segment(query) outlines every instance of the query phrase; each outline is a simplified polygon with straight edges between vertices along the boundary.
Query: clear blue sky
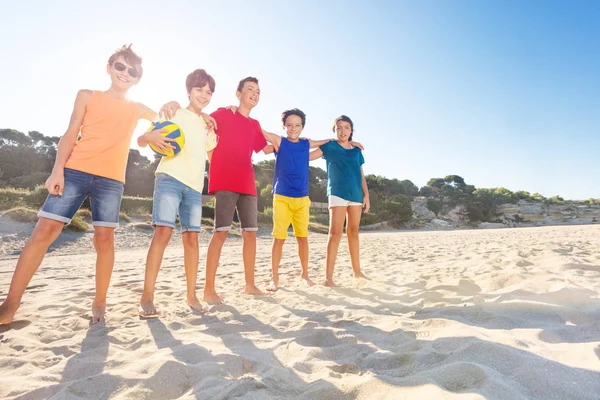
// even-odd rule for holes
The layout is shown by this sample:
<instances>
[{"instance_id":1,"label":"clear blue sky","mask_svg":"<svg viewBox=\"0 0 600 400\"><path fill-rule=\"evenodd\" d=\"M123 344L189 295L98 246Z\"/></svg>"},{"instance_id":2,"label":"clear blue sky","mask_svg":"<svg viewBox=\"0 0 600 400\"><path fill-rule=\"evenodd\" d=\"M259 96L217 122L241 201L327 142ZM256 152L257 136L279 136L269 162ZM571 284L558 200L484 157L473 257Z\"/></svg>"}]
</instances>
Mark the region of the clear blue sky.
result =
<instances>
[{"instance_id":1,"label":"clear blue sky","mask_svg":"<svg viewBox=\"0 0 600 400\"><path fill-rule=\"evenodd\" d=\"M0 98L0 127L26 131L35 130L54 136L64 134L78 88L106 89L110 83L104 69L111 51L125 43L133 43L144 58L145 77L129 96L156 109L171 99L186 103L185 76L195 68L204 68L216 78L216 91L206 112L236 102L235 87L240 78L251 75L259 78L263 97L252 114L268 130L281 132L279 117L284 108L298 107L307 113L305 136L315 139L330 137L333 118L345 113L355 121L355 138L366 146L365 172L412 181L422 187L429 178L456 174L478 187L501 187L579 199L600 196L600 1L503 0L407 1L236 1L103 1L14 2L3 4L3 22L0 27L2 94ZM148 124L140 122L136 134L144 131Z\"/></svg>"}]
</instances>

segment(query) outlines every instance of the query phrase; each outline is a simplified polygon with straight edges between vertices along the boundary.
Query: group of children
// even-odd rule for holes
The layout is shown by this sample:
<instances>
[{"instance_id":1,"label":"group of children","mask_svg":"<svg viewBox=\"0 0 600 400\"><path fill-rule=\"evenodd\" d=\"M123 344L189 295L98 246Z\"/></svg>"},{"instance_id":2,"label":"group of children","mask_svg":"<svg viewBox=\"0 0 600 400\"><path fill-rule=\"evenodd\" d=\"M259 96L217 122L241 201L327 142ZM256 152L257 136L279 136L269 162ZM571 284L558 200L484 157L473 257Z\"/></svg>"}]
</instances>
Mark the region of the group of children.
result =
<instances>
[{"instance_id":1,"label":"group of children","mask_svg":"<svg viewBox=\"0 0 600 400\"><path fill-rule=\"evenodd\" d=\"M179 218L183 241L188 305L198 312L207 311L195 294L199 259L198 233L200 229L206 157L210 161L208 191L215 196L214 228L207 252L206 277L203 300L210 305L224 302L215 289L216 271L223 246L237 211L243 238L243 259L247 294L263 294L254 281L257 222L257 196L252 161L252 152L275 153L273 217L272 279L266 289L275 292L279 285L278 269L290 222L297 241L302 269L301 280L305 286L315 285L308 275L309 161L324 157L327 165L330 224L327 248L325 285L333 286L334 265L345 222L354 277L365 277L360 270L358 230L361 214L369 210L369 195L362 167L364 160L360 144L352 141L354 127L350 118L341 115L334 122L335 139L317 141L300 138L306 119L305 113L297 109L287 110L281 115L286 137L267 132L249 115L261 97L257 78L249 77L240 81L236 91L239 106L219 109L210 115L203 113L215 89L215 80L201 68L188 75L185 83L190 104L183 109L174 101L162 107L160 117L175 123L185 132L186 144L177 156L161 159L156 171L152 219L154 235L147 255L144 288L139 307L141 316L158 316L161 312L154 306L154 288L164 252ZM59 142L55 164L46 184L49 194L39 214L39 220L17 263L7 296L0 308L0 324L8 324L12 321L28 284L39 267L48 249L89 195L96 253L96 293L92 305L92 325L105 318L107 293L114 264L114 232L118 224L130 141L139 118L154 121L160 116L144 105L126 99L127 91L140 80L143 72L141 58L128 46L123 46L108 59L107 72L111 78L111 87L106 91L81 90L77 95L68 129ZM164 137L160 129L142 134L137 140L139 147L151 144L159 149L167 149L172 140Z\"/></svg>"}]
</instances>

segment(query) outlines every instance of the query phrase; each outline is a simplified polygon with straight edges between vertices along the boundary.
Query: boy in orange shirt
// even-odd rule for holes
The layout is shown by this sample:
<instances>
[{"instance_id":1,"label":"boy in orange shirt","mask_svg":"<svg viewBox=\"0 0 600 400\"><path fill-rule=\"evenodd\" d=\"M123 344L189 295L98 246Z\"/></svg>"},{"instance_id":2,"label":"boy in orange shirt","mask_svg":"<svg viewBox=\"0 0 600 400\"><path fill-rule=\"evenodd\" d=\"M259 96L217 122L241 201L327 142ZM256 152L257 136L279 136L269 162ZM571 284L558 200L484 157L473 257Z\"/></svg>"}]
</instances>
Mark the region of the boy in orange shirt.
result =
<instances>
[{"instance_id":1,"label":"boy in orange shirt","mask_svg":"<svg viewBox=\"0 0 600 400\"><path fill-rule=\"evenodd\" d=\"M65 225L69 223L86 198L90 195L94 232L94 246L97 252L96 267L96 292L92 307L92 325L104 319L106 312L106 297L114 263L114 231L118 225L121 199L123 194L126 167L131 137L139 119L153 120L157 114L143 104L128 100L126 96L129 89L140 81L142 74L142 59L128 46L123 46L110 56L107 66L107 72L111 79L111 87L105 91L80 90L76 97L68 129L59 142L55 163L51 174L45 184L49 194L39 214L40 219L18 260L7 297L0 307L0 325L10 323L13 319L25 290L41 263L50 245L57 239ZM161 137L159 131L155 131L147 140L164 149L170 140Z\"/></svg>"}]
</instances>

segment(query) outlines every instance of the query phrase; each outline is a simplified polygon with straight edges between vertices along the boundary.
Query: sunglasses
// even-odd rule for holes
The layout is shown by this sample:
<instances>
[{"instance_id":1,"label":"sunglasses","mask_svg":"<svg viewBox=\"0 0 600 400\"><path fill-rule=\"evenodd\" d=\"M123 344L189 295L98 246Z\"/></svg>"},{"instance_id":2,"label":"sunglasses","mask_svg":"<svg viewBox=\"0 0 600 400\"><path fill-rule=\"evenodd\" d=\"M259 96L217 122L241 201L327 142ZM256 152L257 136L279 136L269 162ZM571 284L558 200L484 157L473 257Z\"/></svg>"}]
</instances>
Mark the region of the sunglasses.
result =
<instances>
[{"instance_id":1,"label":"sunglasses","mask_svg":"<svg viewBox=\"0 0 600 400\"><path fill-rule=\"evenodd\" d=\"M141 75L140 74L135 68L129 68L124 64L119 62L115 62L113 65L116 70L120 72L127 70L128 74L133 78L137 78Z\"/></svg>"}]
</instances>

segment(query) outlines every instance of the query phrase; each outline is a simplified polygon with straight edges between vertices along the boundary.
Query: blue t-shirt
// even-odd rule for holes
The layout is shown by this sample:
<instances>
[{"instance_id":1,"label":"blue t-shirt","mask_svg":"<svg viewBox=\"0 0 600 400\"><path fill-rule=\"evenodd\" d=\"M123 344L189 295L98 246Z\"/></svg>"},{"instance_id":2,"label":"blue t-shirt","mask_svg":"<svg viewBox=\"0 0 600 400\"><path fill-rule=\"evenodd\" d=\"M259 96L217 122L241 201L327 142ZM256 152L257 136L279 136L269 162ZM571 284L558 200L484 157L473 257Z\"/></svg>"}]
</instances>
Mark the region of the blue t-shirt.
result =
<instances>
[{"instance_id":1,"label":"blue t-shirt","mask_svg":"<svg viewBox=\"0 0 600 400\"><path fill-rule=\"evenodd\" d=\"M281 143L277 152L275 152L275 164L273 182L273 193L294 198L304 197L309 195L309 186L308 182L309 176L309 161L310 141L301 139L297 142L291 142L282 136Z\"/></svg>"},{"instance_id":2,"label":"blue t-shirt","mask_svg":"<svg viewBox=\"0 0 600 400\"><path fill-rule=\"evenodd\" d=\"M364 158L360 149L356 147L347 150L336 141L331 141L319 147L323 153L323 157L326 161L328 180L327 191L327 195L334 195L348 201L362 203L363 201L361 164L364 164Z\"/></svg>"}]
</instances>

